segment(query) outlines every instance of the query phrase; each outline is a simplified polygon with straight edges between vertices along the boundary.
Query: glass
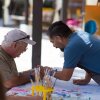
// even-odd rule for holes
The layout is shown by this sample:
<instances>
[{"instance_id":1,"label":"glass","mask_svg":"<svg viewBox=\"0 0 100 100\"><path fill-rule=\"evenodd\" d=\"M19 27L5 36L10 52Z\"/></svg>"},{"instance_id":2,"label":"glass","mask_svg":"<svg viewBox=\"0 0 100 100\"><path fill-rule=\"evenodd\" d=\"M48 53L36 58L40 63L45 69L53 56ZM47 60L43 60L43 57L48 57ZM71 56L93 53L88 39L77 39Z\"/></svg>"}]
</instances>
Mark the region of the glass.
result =
<instances>
[{"instance_id":1,"label":"glass","mask_svg":"<svg viewBox=\"0 0 100 100\"><path fill-rule=\"evenodd\" d=\"M25 39L29 39L30 37L28 34L27 36L14 41L15 42Z\"/></svg>"}]
</instances>

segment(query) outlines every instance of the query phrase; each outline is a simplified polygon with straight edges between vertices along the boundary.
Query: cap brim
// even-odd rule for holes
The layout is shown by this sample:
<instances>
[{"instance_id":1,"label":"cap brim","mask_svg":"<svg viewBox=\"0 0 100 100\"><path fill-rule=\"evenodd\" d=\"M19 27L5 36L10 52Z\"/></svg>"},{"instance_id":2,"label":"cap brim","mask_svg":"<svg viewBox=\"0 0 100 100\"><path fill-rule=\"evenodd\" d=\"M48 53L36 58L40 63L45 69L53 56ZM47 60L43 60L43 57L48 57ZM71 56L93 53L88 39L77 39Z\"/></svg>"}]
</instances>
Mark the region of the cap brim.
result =
<instances>
[{"instance_id":1,"label":"cap brim","mask_svg":"<svg viewBox=\"0 0 100 100\"><path fill-rule=\"evenodd\" d=\"M27 39L26 39L22 40L22 41L28 44L35 45L37 43L35 41Z\"/></svg>"}]
</instances>

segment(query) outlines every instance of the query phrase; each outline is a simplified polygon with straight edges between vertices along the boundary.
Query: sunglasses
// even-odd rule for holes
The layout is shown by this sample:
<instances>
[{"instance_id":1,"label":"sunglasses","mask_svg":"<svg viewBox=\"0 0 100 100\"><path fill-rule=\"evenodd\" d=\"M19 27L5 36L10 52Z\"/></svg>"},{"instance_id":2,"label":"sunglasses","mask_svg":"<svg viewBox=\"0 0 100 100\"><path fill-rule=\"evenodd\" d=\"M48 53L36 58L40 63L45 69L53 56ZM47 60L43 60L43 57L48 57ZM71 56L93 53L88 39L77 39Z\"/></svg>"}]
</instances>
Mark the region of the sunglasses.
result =
<instances>
[{"instance_id":1,"label":"sunglasses","mask_svg":"<svg viewBox=\"0 0 100 100\"><path fill-rule=\"evenodd\" d=\"M28 34L27 36L14 41L15 42L25 39L29 39L30 37Z\"/></svg>"}]
</instances>

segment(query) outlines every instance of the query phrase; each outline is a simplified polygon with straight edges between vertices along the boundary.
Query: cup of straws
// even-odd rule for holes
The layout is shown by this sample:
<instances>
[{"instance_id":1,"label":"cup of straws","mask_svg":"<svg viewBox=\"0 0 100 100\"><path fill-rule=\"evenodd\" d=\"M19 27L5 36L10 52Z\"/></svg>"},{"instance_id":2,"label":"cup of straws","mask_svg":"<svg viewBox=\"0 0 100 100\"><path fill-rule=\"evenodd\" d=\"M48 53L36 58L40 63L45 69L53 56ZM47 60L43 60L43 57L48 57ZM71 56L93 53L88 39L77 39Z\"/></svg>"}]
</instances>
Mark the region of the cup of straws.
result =
<instances>
[{"instance_id":1,"label":"cup of straws","mask_svg":"<svg viewBox=\"0 0 100 100\"><path fill-rule=\"evenodd\" d=\"M40 75L40 68L35 68L35 81L33 85L32 83L32 96L36 95L34 96L38 95L43 97L43 100L52 100L51 95L54 89L53 88L51 77L50 72L52 71L48 69L45 69L45 73L43 79L44 80L41 80Z\"/></svg>"}]
</instances>

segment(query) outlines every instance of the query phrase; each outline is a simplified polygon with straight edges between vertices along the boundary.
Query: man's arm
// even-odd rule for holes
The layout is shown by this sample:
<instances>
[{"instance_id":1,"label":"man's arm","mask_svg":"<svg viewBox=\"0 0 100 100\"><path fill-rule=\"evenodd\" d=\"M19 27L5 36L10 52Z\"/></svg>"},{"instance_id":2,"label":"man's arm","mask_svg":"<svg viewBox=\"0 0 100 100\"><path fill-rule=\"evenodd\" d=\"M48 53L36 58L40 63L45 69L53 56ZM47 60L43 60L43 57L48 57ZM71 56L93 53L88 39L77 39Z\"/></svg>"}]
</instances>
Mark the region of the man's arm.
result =
<instances>
[{"instance_id":1,"label":"man's arm","mask_svg":"<svg viewBox=\"0 0 100 100\"><path fill-rule=\"evenodd\" d=\"M29 96L6 96L6 100L42 100L42 97L38 96L33 96L35 97Z\"/></svg>"},{"instance_id":2,"label":"man's arm","mask_svg":"<svg viewBox=\"0 0 100 100\"><path fill-rule=\"evenodd\" d=\"M70 80L71 77L73 73L74 69L73 68L69 68L65 69L65 68L61 70L63 71L57 71L54 76L55 78L66 81Z\"/></svg>"},{"instance_id":3,"label":"man's arm","mask_svg":"<svg viewBox=\"0 0 100 100\"><path fill-rule=\"evenodd\" d=\"M86 72L85 79L79 79L73 80L73 83L79 85L85 85L89 83L91 79L91 74Z\"/></svg>"},{"instance_id":4,"label":"man's arm","mask_svg":"<svg viewBox=\"0 0 100 100\"><path fill-rule=\"evenodd\" d=\"M75 68L66 68L68 69L64 68L63 67L62 71L58 71L52 76L58 79L66 81L70 80L71 77L73 73L74 69ZM53 70L52 69L52 68L45 66L47 67L39 66L41 68L40 72L41 76L42 79L44 75L44 71L47 69Z\"/></svg>"},{"instance_id":5,"label":"man's arm","mask_svg":"<svg viewBox=\"0 0 100 100\"><path fill-rule=\"evenodd\" d=\"M4 84L5 88L9 89L16 86L24 84L29 82L30 80L29 75L30 77L30 74L31 72L34 78L34 70L30 70L28 71L22 72L21 74L12 76L9 80L4 81Z\"/></svg>"}]
</instances>

